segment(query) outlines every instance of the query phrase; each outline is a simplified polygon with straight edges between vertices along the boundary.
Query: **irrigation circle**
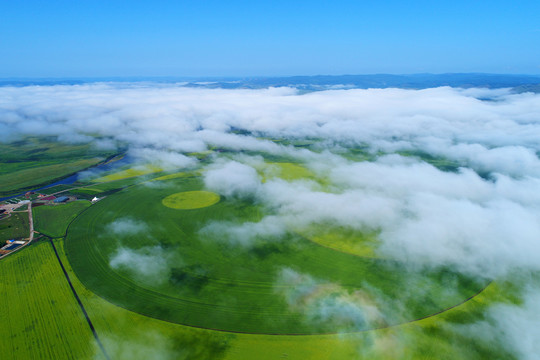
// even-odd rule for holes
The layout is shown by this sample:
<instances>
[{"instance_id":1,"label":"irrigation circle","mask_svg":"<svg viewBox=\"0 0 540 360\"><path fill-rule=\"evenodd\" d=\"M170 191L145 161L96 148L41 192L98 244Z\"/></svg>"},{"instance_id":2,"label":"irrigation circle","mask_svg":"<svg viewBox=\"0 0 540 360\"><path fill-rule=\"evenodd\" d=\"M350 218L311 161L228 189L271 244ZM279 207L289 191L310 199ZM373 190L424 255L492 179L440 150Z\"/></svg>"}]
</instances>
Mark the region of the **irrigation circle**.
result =
<instances>
[{"instance_id":1,"label":"irrigation circle","mask_svg":"<svg viewBox=\"0 0 540 360\"><path fill-rule=\"evenodd\" d=\"M187 191L173 194L166 197L162 200L162 204L167 207L175 209L184 210L197 209L207 207L219 202L220 198L218 194L212 192L204 191Z\"/></svg>"}]
</instances>

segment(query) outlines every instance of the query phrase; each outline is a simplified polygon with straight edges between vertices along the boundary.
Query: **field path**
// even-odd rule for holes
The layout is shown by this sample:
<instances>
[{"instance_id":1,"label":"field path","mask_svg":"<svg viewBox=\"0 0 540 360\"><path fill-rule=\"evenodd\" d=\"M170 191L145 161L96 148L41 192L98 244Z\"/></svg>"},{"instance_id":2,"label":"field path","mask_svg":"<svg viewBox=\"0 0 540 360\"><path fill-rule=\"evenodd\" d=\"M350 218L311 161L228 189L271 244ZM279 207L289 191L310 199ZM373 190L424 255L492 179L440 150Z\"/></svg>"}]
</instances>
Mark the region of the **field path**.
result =
<instances>
[{"instance_id":1,"label":"field path","mask_svg":"<svg viewBox=\"0 0 540 360\"><path fill-rule=\"evenodd\" d=\"M31 201L28 205L29 223L30 231L29 238L29 242L26 244L28 244L33 240L34 234L34 228L32 212L32 204Z\"/></svg>"}]
</instances>

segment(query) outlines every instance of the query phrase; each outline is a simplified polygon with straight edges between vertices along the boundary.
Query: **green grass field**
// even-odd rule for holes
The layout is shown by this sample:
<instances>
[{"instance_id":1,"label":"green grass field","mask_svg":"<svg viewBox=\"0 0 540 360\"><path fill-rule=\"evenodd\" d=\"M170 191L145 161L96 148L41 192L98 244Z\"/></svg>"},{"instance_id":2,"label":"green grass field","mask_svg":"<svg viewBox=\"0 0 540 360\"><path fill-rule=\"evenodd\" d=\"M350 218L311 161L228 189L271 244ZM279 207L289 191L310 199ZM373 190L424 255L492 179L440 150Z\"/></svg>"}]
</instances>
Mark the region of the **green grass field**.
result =
<instances>
[{"instance_id":1,"label":"green grass field","mask_svg":"<svg viewBox=\"0 0 540 360\"><path fill-rule=\"evenodd\" d=\"M103 192L103 191L97 188L94 188L87 187L83 188L74 189L73 192L73 193L78 194L95 195Z\"/></svg>"},{"instance_id":2,"label":"green grass field","mask_svg":"<svg viewBox=\"0 0 540 360\"><path fill-rule=\"evenodd\" d=\"M208 330L193 328L154 319L122 308L111 303L96 295L81 284L71 268L63 249L62 243L58 242L57 248L74 286L81 299L110 358L117 360L176 359L192 359L207 360L223 358L231 347L232 343L237 337L236 335Z\"/></svg>"},{"instance_id":3,"label":"green grass field","mask_svg":"<svg viewBox=\"0 0 540 360\"><path fill-rule=\"evenodd\" d=\"M280 238L253 236L247 227L230 232L234 226L257 221L273 212L253 200L222 197L205 191L199 172L165 174L124 172L113 174L101 183L75 189L69 192L105 198L93 205L86 201L33 208L35 229L53 238L60 257L109 357L114 360L179 359L211 360L338 359L514 359L507 349L488 338L472 337L460 329L483 322L491 305L499 303L519 303L521 287L510 279L493 283L472 279L443 268L432 270L415 270L391 259L382 259L375 256L378 243L376 232L364 233L332 224L318 224L286 234ZM1 359L105 359L95 340L49 243L40 240L0 261L0 299L4 304L0 313L0 335L4 341L0 354ZM263 179L280 178L289 181L307 179L326 184L302 165L280 156L266 155L267 164L258 170ZM0 220L0 237L28 236L28 213L16 213L12 218ZM40 152L62 158L61 148L51 147ZM371 156L361 149L352 155L357 160ZM292 146L312 146L310 141Z\"/></svg>"},{"instance_id":4,"label":"green grass field","mask_svg":"<svg viewBox=\"0 0 540 360\"><path fill-rule=\"evenodd\" d=\"M79 213L91 205L90 201L81 200L69 202L70 203L49 205L37 207L33 209L34 224L35 230L44 234L50 237L60 237L64 236L68 226L71 221L76 218Z\"/></svg>"},{"instance_id":5,"label":"green grass field","mask_svg":"<svg viewBox=\"0 0 540 360\"><path fill-rule=\"evenodd\" d=\"M174 209L183 210L188 210L197 209L205 207L211 206L220 201L220 196L212 192L204 191L188 191L184 192L181 192L169 195L162 200L162 204L167 207Z\"/></svg>"},{"instance_id":6,"label":"green grass field","mask_svg":"<svg viewBox=\"0 0 540 360\"><path fill-rule=\"evenodd\" d=\"M178 178L191 177L197 176L197 174L200 175L200 173L198 172L178 172L180 173L175 173L157 177L151 180L152 181L159 181L170 180Z\"/></svg>"},{"instance_id":7,"label":"green grass field","mask_svg":"<svg viewBox=\"0 0 540 360\"><path fill-rule=\"evenodd\" d=\"M97 164L105 158L93 158L91 159L84 159L66 163L47 165L40 164L28 169L20 170L11 172L8 174L0 175L0 192L6 194L13 193L34 187L40 184L48 183Z\"/></svg>"},{"instance_id":8,"label":"green grass field","mask_svg":"<svg viewBox=\"0 0 540 360\"><path fill-rule=\"evenodd\" d=\"M65 191L66 190L73 188L73 185L61 184L59 185L58 185L41 190L40 192L44 194L52 194Z\"/></svg>"},{"instance_id":9,"label":"green grass field","mask_svg":"<svg viewBox=\"0 0 540 360\"><path fill-rule=\"evenodd\" d=\"M298 229L299 233L306 238L318 244L338 251L364 257L377 257L376 250L379 243L376 232L363 232L347 228L333 226L329 224L314 225L307 229Z\"/></svg>"},{"instance_id":10,"label":"green grass field","mask_svg":"<svg viewBox=\"0 0 540 360\"><path fill-rule=\"evenodd\" d=\"M130 178L122 180L114 181L103 183L96 185L92 185L80 187L70 190L70 193L77 194L81 194L94 195L108 192L108 191L121 189L128 186L135 184L143 181L137 178Z\"/></svg>"},{"instance_id":11,"label":"green grass field","mask_svg":"<svg viewBox=\"0 0 540 360\"><path fill-rule=\"evenodd\" d=\"M404 322L425 316L451 306L476 293L483 284L443 270L431 273L411 271L391 260L361 258L320 245L292 233L283 241L255 239L255 246L248 248L236 245L220 231L200 231L212 221L258 221L262 215L259 206L245 201L225 198L212 206L190 210L178 210L163 206L162 200L177 192L201 190L201 181L196 178L178 178L167 181L168 186L149 188L143 185L134 186L110 196L94 205L75 220L69 228L66 246L68 257L77 275L88 288L115 304L149 316L181 324L242 332L282 334L305 334L366 329ZM315 313L319 307L335 298L346 301L374 303L385 312L384 316L365 319L364 323L352 323L335 318L325 319ZM313 282L315 299L305 298L295 299L298 278ZM130 266L129 257L148 262L148 267L142 272ZM409 311L406 318L392 310L399 303L406 303ZM454 292L445 292L445 286L458 282ZM159 265L149 266L157 261ZM117 266L110 265L116 260Z\"/></svg>"},{"instance_id":12,"label":"green grass field","mask_svg":"<svg viewBox=\"0 0 540 360\"><path fill-rule=\"evenodd\" d=\"M28 213L22 212L11 213L11 216L4 218L0 220L0 240L2 243L6 240L17 238L28 238L29 234L29 220Z\"/></svg>"},{"instance_id":13,"label":"green grass field","mask_svg":"<svg viewBox=\"0 0 540 360\"><path fill-rule=\"evenodd\" d=\"M162 171L164 170L160 168L155 166L143 166L135 168L131 168L123 170L91 180L97 183L114 181L138 177L143 175L147 175Z\"/></svg>"},{"instance_id":14,"label":"green grass field","mask_svg":"<svg viewBox=\"0 0 540 360\"><path fill-rule=\"evenodd\" d=\"M114 154L109 151L103 151L92 148L90 144L75 145L71 144L63 144L47 138L27 138L20 141L0 145L0 195L7 195L19 192L52 182L89 167L93 166Z\"/></svg>"},{"instance_id":15,"label":"green grass field","mask_svg":"<svg viewBox=\"0 0 540 360\"><path fill-rule=\"evenodd\" d=\"M275 162L273 163L268 163L259 169L258 169L262 177L263 182L269 179L274 178L281 178L288 181L294 180L314 178L314 174L310 171L304 167L298 164L287 162Z\"/></svg>"},{"instance_id":16,"label":"green grass field","mask_svg":"<svg viewBox=\"0 0 540 360\"><path fill-rule=\"evenodd\" d=\"M39 242L11 255L0 261L0 283L2 298L0 336L2 340L0 351L0 358L7 359L89 359L100 358L96 352L93 335L66 281L50 244L46 242Z\"/></svg>"},{"instance_id":17,"label":"green grass field","mask_svg":"<svg viewBox=\"0 0 540 360\"><path fill-rule=\"evenodd\" d=\"M492 284L476 298L458 307L440 315L416 322L383 330L334 335L288 336L284 335L236 334L193 328L154 319L118 307L91 292L80 283L71 269L63 252L62 241L55 241L60 256L104 346L110 358L115 360L178 359L212 360L216 359L239 360L256 358L263 360L280 359L284 358L321 360L340 359L376 359L387 360L399 358L424 359L513 359L512 355L499 346L475 341L452 331L452 324L472 323L483 315L484 308L494 301L503 301L500 296L511 290L503 285ZM0 283L5 304L0 312L1 321L0 334L5 341L2 351L3 359L85 359L99 360L103 358L61 271L50 244L43 242L28 247L19 253L0 261Z\"/></svg>"}]
</instances>

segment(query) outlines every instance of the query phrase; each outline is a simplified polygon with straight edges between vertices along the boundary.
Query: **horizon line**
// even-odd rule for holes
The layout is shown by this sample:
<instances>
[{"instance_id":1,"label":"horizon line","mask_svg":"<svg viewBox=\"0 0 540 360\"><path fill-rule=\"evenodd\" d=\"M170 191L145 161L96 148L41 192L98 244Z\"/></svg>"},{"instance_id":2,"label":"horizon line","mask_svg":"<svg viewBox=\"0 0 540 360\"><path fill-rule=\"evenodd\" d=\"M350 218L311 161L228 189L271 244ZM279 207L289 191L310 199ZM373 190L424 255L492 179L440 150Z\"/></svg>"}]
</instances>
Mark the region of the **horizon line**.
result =
<instances>
[{"instance_id":1,"label":"horizon line","mask_svg":"<svg viewBox=\"0 0 540 360\"><path fill-rule=\"evenodd\" d=\"M388 73L383 72L379 73L360 73L328 74L304 75L300 74L294 75L253 75L249 76L233 75L207 75L195 76L173 75L119 75L97 76L36 76L22 77L18 76L12 77L0 77L0 81L21 81L44 80L87 80L108 79L121 80L172 79L196 80L205 79L233 79L240 80L255 79L296 78L300 77L304 78L327 77L349 77L356 76L360 77L379 76L388 76L407 77L424 75L425 76L471 75L492 76L523 77L536 77L540 78L540 73L536 74L528 73L501 73L479 72L451 72L437 73L429 72L407 73Z\"/></svg>"}]
</instances>

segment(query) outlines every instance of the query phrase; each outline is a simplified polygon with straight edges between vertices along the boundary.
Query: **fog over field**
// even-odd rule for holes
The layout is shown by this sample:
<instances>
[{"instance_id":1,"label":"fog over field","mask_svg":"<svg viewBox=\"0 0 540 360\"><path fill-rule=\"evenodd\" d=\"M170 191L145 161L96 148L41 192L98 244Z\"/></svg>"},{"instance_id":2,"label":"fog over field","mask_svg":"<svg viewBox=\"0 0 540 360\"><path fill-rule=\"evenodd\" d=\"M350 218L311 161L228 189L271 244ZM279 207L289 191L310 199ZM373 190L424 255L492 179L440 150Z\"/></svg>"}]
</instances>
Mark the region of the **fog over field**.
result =
<instances>
[{"instance_id":1,"label":"fog over field","mask_svg":"<svg viewBox=\"0 0 540 360\"><path fill-rule=\"evenodd\" d=\"M219 222L208 224L201 232L223 232L223 240L235 246L250 247L256 237L265 237L271 241L280 241L284 234L318 223L330 223L362 231L376 232L381 242L376 255L401 260L415 268L435 268L446 266L466 275L489 280L510 279L525 288L520 305L503 304L492 306L485 320L472 326L456 327L455 331L504 342L509 349L525 359L538 358L538 301L540 294L537 277L540 265L540 94L526 93L516 94L507 89L460 89L445 87L421 90L385 89L331 90L305 93L289 87L252 90L196 89L173 85L101 83L69 86L0 87L0 132L2 140L16 140L27 135L54 136L65 142L92 142L99 148L127 148L128 153L143 164L151 163L167 169L194 168L200 162L191 152L202 152L210 148L256 151L295 158L325 183L308 180L263 179L257 169L264 160L259 156L233 152L227 157L212 155L213 162L204 165L203 179L207 189L229 197L248 197L275 211L259 222L238 224ZM310 306L317 309L317 317L341 316L354 324L361 317L353 304L366 302L371 322L378 323L378 310L359 294L350 294L335 285L339 296L333 304L313 299L314 305L297 302L294 292L282 294L292 307ZM115 267L151 269L146 274L166 272L168 259L161 249L135 252L121 248L113 260ZM285 267L276 282L295 279L304 286L316 286L321 280ZM123 234L144 231L146 225L126 217L110 229ZM359 147L372 155L371 161L353 161L349 155ZM426 158L441 159L455 165L453 170L444 171L427 162ZM288 145L283 139L316 139L310 148Z\"/></svg>"}]
</instances>

